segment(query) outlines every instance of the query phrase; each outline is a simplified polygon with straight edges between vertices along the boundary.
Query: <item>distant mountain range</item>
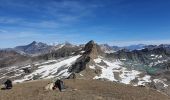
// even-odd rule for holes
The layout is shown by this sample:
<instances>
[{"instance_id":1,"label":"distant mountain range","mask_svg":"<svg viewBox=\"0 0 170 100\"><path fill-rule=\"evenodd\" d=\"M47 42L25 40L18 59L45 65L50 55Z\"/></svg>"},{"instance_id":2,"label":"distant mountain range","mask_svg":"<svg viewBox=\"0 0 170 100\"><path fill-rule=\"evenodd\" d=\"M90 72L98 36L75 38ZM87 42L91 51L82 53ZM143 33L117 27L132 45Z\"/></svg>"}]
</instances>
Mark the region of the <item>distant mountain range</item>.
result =
<instances>
[{"instance_id":1,"label":"distant mountain range","mask_svg":"<svg viewBox=\"0 0 170 100\"><path fill-rule=\"evenodd\" d=\"M143 49L148 45L143 44L139 44L137 45L133 45L122 47L123 48L133 51L131 50L139 50Z\"/></svg>"},{"instance_id":2,"label":"distant mountain range","mask_svg":"<svg viewBox=\"0 0 170 100\"><path fill-rule=\"evenodd\" d=\"M71 44L72 43L66 42L61 44L53 45L49 45L45 43L33 41L33 42L27 45L19 46L17 46L13 48L0 49L3 51L16 51L16 52L21 54L24 55L37 56L43 54L45 54L58 49L63 47L64 46L76 46Z\"/></svg>"},{"instance_id":3,"label":"distant mountain range","mask_svg":"<svg viewBox=\"0 0 170 100\"><path fill-rule=\"evenodd\" d=\"M133 45L120 47L118 46L110 46L107 44L102 44L100 45L102 50L106 52L104 53L113 53L122 49L125 49L131 51L135 50L139 50L143 49L148 45L143 44Z\"/></svg>"},{"instance_id":4,"label":"distant mountain range","mask_svg":"<svg viewBox=\"0 0 170 100\"><path fill-rule=\"evenodd\" d=\"M32 56L35 56L48 53L52 51L54 51L58 49L63 47L64 46L77 46L75 45L74 45L68 42L63 43L54 45L49 45L45 43L33 41L33 42L27 45L19 46L13 47L15 48L0 49L1 50L11 51L12 50L18 52L18 53ZM170 45L166 44L156 45L151 45L139 44L135 45L123 46L113 46L106 44L100 44L98 45L102 48L100 49L106 53L113 53L123 49L125 49L129 51L137 50L141 50L147 48L151 48L149 49L160 47L170 47ZM83 46L86 44L81 44L78 46Z\"/></svg>"},{"instance_id":5,"label":"distant mountain range","mask_svg":"<svg viewBox=\"0 0 170 100\"><path fill-rule=\"evenodd\" d=\"M21 53L33 55L39 55L37 54L47 53L51 50L52 46L50 46L44 43L40 42L33 41L33 42L27 45L22 46L18 46L13 49Z\"/></svg>"},{"instance_id":6,"label":"distant mountain range","mask_svg":"<svg viewBox=\"0 0 170 100\"><path fill-rule=\"evenodd\" d=\"M54 50L56 50L62 47L63 46L76 46L68 42L63 43L55 45L49 45L45 43L33 41L33 42L27 45L19 46L17 46L14 48L1 49L1 50L5 50L9 51L12 50L18 52L18 53L28 55L35 56L43 54L50 52ZM126 49L131 51L134 50L139 50L144 48L148 46L143 44L133 45L121 47L117 46L111 46L107 44L100 44L101 49L106 53L113 53L122 49ZM82 44L78 46L82 46L85 44ZM165 45L168 46L170 45Z\"/></svg>"}]
</instances>

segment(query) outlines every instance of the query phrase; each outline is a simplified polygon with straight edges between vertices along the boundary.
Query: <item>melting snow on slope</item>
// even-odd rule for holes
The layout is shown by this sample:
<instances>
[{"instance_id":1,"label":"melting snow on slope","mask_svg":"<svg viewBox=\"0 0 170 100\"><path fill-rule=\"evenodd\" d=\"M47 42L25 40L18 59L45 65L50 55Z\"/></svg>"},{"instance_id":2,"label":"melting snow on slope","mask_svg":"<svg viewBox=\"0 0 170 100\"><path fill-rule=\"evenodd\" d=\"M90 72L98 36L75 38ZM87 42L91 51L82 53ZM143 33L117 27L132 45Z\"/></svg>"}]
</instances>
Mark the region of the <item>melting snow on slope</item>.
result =
<instances>
[{"instance_id":1,"label":"melting snow on slope","mask_svg":"<svg viewBox=\"0 0 170 100\"><path fill-rule=\"evenodd\" d=\"M169 86L168 85L164 83L164 81L160 79L154 79L153 81L156 83L162 83L163 84L165 88Z\"/></svg>"},{"instance_id":2,"label":"melting snow on slope","mask_svg":"<svg viewBox=\"0 0 170 100\"><path fill-rule=\"evenodd\" d=\"M66 59L56 63L48 65L45 65L39 66L37 70L36 70L32 73L28 75L24 76L24 78L20 80L16 80L13 82L22 82L26 80L29 80L34 79L32 78L36 75L40 75L40 78L52 78L56 76L59 76L66 77L70 75L70 73L68 73L68 69L72 64L73 63L77 60L76 59L80 57L80 55L76 55L78 56L74 56L70 58Z\"/></svg>"},{"instance_id":3,"label":"melting snow on slope","mask_svg":"<svg viewBox=\"0 0 170 100\"><path fill-rule=\"evenodd\" d=\"M105 78L111 81L118 81L125 84L131 84L131 81L137 78L138 80L137 86L138 85L143 85L148 82L151 82L151 76L147 75L143 76L145 77L139 78L139 74L140 74L142 73L136 70L128 70L127 68L123 67L122 66L122 62L120 61L114 61L110 62L99 57L100 58L98 58L94 60L97 66L100 67L102 72L101 75L97 76L96 76L92 79L96 79ZM116 72L120 74L119 75L120 79L119 80L115 79L114 73ZM102 61L108 66L103 65L105 66L102 65L101 67L100 63L102 63Z\"/></svg>"},{"instance_id":4,"label":"melting snow on slope","mask_svg":"<svg viewBox=\"0 0 170 100\"><path fill-rule=\"evenodd\" d=\"M151 76L147 75L146 75L142 78L138 78L139 81L137 85L145 85L146 82L151 82Z\"/></svg>"},{"instance_id":5,"label":"melting snow on slope","mask_svg":"<svg viewBox=\"0 0 170 100\"><path fill-rule=\"evenodd\" d=\"M100 58L96 58L98 59L94 59L95 63L99 63L103 60Z\"/></svg>"},{"instance_id":6,"label":"melting snow on slope","mask_svg":"<svg viewBox=\"0 0 170 100\"><path fill-rule=\"evenodd\" d=\"M100 76L95 76L93 79L105 78L110 80L111 81L117 81L114 77L113 70L116 69L120 68L120 66L118 66L122 63L118 62L111 62L113 63L100 59L102 58L98 58L94 60L96 63L99 63L102 61L108 65L109 66L101 66L98 64L96 65L99 66L101 68L102 72Z\"/></svg>"},{"instance_id":7,"label":"melting snow on slope","mask_svg":"<svg viewBox=\"0 0 170 100\"><path fill-rule=\"evenodd\" d=\"M127 69L126 68L122 68L121 72L122 72L121 76L120 74L121 80L120 82L126 84L130 84L130 82L136 78L136 76L140 74L140 72L135 70L127 71Z\"/></svg>"},{"instance_id":8,"label":"melting snow on slope","mask_svg":"<svg viewBox=\"0 0 170 100\"><path fill-rule=\"evenodd\" d=\"M91 66L90 64L89 68L94 69L95 69L95 66L93 65Z\"/></svg>"}]
</instances>

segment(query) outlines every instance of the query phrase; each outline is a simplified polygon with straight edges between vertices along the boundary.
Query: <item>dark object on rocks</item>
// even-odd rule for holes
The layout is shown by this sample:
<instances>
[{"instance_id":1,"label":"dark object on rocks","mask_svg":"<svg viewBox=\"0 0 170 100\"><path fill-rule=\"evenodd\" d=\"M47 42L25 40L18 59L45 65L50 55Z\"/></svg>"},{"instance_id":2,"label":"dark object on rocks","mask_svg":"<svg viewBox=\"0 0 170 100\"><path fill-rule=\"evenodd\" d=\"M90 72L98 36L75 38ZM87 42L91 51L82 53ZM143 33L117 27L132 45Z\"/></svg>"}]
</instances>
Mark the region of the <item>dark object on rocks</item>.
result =
<instances>
[{"instance_id":1,"label":"dark object on rocks","mask_svg":"<svg viewBox=\"0 0 170 100\"><path fill-rule=\"evenodd\" d=\"M27 73L31 73L31 69L27 68L23 68L24 72Z\"/></svg>"},{"instance_id":2,"label":"dark object on rocks","mask_svg":"<svg viewBox=\"0 0 170 100\"><path fill-rule=\"evenodd\" d=\"M144 85L141 85L137 86L142 88L143 87L147 87Z\"/></svg>"},{"instance_id":3,"label":"dark object on rocks","mask_svg":"<svg viewBox=\"0 0 170 100\"><path fill-rule=\"evenodd\" d=\"M12 89L13 85L12 87L12 81L8 79L7 80L4 84L5 85L5 89Z\"/></svg>"},{"instance_id":4,"label":"dark object on rocks","mask_svg":"<svg viewBox=\"0 0 170 100\"><path fill-rule=\"evenodd\" d=\"M76 75L77 74L73 73L66 79L76 79Z\"/></svg>"},{"instance_id":5,"label":"dark object on rocks","mask_svg":"<svg viewBox=\"0 0 170 100\"><path fill-rule=\"evenodd\" d=\"M40 78L42 76L39 74L35 75L33 75L33 80L36 80Z\"/></svg>"},{"instance_id":6,"label":"dark object on rocks","mask_svg":"<svg viewBox=\"0 0 170 100\"><path fill-rule=\"evenodd\" d=\"M58 87L60 91L61 92L65 91L65 89L64 82L61 80L57 80L55 83L54 87Z\"/></svg>"}]
</instances>

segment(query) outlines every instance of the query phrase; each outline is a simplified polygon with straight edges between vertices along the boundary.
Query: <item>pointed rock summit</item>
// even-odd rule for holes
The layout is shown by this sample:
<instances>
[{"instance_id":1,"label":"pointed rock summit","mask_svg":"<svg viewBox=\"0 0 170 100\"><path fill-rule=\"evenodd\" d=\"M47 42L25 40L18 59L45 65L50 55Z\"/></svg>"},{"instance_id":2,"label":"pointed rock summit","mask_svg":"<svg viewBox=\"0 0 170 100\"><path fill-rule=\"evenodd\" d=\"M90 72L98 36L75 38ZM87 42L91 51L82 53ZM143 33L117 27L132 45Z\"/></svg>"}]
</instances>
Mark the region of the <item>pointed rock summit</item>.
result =
<instances>
[{"instance_id":1,"label":"pointed rock summit","mask_svg":"<svg viewBox=\"0 0 170 100\"><path fill-rule=\"evenodd\" d=\"M69 71L72 72L74 72L79 73L79 72L84 70L84 68L85 70L87 66L91 63L93 63L93 60L97 58L99 56L103 54L102 50L101 50L99 45L98 45L92 40L88 42L85 46L83 50L85 51L83 55L79 58L77 60L75 63L75 64L72 65L72 67L70 67Z\"/></svg>"},{"instance_id":2,"label":"pointed rock summit","mask_svg":"<svg viewBox=\"0 0 170 100\"><path fill-rule=\"evenodd\" d=\"M30 44L36 44L38 42L34 41Z\"/></svg>"},{"instance_id":3,"label":"pointed rock summit","mask_svg":"<svg viewBox=\"0 0 170 100\"><path fill-rule=\"evenodd\" d=\"M102 51L99 45L98 45L92 40L90 41L85 45L84 49L85 53L83 53L87 56L88 55L91 59L95 59L96 58L103 53L102 52Z\"/></svg>"}]
</instances>

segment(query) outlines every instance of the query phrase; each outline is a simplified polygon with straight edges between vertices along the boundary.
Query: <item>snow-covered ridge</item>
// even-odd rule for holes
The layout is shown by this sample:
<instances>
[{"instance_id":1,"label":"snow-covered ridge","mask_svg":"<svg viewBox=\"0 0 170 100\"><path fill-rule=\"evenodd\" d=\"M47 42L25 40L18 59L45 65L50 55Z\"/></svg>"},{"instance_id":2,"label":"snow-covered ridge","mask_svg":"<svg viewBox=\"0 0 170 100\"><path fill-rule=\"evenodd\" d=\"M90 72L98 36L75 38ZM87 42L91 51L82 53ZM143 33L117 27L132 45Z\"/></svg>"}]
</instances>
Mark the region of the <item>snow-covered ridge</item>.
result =
<instances>
[{"instance_id":1,"label":"snow-covered ridge","mask_svg":"<svg viewBox=\"0 0 170 100\"><path fill-rule=\"evenodd\" d=\"M78 56L73 56L69 58L62 60L63 61L58 60L53 60L53 62L55 61L55 63L47 65L43 65L46 63L49 63L49 61L45 62L42 63L42 67L40 63L38 69L27 75L20 79L14 81L14 83L19 82L21 82L29 80L34 80L32 79L36 76L40 79L45 79L57 77L67 77L71 74L68 72L68 68L76 61L76 59L80 57L82 55L76 55Z\"/></svg>"}]
</instances>

